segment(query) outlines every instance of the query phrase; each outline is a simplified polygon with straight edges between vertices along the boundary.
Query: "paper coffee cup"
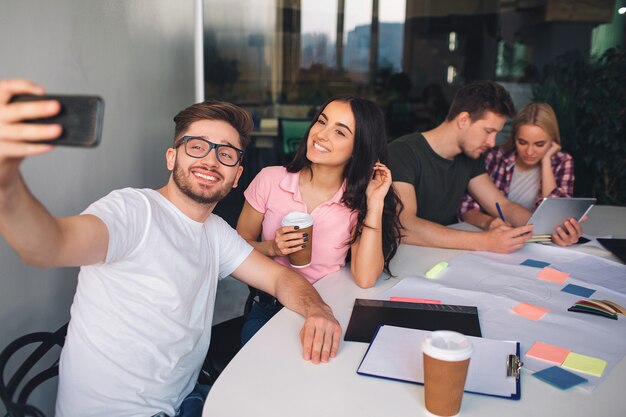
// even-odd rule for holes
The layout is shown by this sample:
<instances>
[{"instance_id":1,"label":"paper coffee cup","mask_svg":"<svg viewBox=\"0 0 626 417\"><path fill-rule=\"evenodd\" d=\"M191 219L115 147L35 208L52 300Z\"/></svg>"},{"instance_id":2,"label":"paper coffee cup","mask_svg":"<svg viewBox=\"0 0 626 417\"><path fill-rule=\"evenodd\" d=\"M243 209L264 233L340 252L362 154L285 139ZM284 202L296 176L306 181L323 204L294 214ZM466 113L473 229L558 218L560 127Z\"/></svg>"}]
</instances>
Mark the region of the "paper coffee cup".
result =
<instances>
[{"instance_id":1,"label":"paper coffee cup","mask_svg":"<svg viewBox=\"0 0 626 417\"><path fill-rule=\"evenodd\" d=\"M422 343L424 370L424 386L425 406L427 411L434 415L449 417L456 416L460 410L468 368L473 348L470 340L465 336L459 333L450 331L434 331L423 338Z\"/></svg>"},{"instance_id":2,"label":"paper coffee cup","mask_svg":"<svg viewBox=\"0 0 626 417\"><path fill-rule=\"evenodd\" d=\"M306 247L288 255L290 265L295 268L303 268L309 266L311 263L311 256L313 233L313 217L307 213L293 211L284 216L281 223L283 227L288 226L299 226L298 232L304 233L308 233L308 240L305 244Z\"/></svg>"}]
</instances>

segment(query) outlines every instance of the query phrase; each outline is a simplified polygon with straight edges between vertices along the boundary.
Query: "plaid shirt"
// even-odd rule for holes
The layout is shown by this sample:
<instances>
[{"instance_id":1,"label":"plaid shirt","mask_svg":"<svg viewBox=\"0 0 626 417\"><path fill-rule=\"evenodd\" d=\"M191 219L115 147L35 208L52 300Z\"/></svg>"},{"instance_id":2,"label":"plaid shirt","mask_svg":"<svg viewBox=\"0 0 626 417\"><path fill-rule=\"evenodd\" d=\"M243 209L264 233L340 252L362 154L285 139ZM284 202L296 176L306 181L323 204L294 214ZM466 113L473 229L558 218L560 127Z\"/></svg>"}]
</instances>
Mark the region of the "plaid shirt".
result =
<instances>
[{"instance_id":1,"label":"plaid shirt","mask_svg":"<svg viewBox=\"0 0 626 417\"><path fill-rule=\"evenodd\" d=\"M508 197L515 164L516 150L506 151L500 147L496 147L485 152L484 157L487 172L496 187L501 190L504 195ZM551 157L551 166L554 174L557 187L549 193L548 197L573 197L574 174L573 159L569 154L560 151ZM467 193L462 201L458 214L459 220L461 220L461 216L468 211L480 208L479 204ZM535 209L543 198L540 186L540 191L536 198Z\"/></svg>"}]
</instances>

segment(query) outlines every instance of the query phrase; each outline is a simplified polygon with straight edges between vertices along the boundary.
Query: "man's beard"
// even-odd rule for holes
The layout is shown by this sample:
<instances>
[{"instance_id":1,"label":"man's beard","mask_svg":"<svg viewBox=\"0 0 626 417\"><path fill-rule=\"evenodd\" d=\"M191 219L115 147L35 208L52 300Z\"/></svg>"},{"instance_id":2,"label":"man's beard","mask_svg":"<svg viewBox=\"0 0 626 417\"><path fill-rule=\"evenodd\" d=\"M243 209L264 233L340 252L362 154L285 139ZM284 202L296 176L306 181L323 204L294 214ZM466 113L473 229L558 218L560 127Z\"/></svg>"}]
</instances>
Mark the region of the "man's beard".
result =
<instances>
[{"instance_id":1,"label":"man's beard","mask_svg":"<svg viewBox=\"0 0 626 417\"><path fill-rule=\"evenodd\" d=\"M485 151L483 151L479 149L476 149L472 152L464 152L466 156L467 156L471 159L475 160L479 159L484 152Z\"/></svg>"},{"instance_id":2,"label":"man's beard","mask_svg":"<svg viewBox=\"0 0 626 417\"><path fill-rule=\"evenodd\" d=\"M187 196L197 203L208 205L209 204L214 204L222 200L229 192L232 188L234 180L229 183L226 183L225 186L208 194L199 194L194 192L192 185L188 178L183 171L183 170L179 165L177 160L174 165L173 176L174 184Z\"/></svg>"},{"instance_id":3,"label":"man's beard","mask_svg":"<svg viewBox=\"0 0 626 417\"><path fill-rule=\"evenodd\" d=\"M464 144L463 146L462 144L461 149L463 154L464 154L471 159L475 160L480 158L482 154L486 152L489 148L483 150L481 147L472 149L466 149Z\"/></svg>"}]
</instances>

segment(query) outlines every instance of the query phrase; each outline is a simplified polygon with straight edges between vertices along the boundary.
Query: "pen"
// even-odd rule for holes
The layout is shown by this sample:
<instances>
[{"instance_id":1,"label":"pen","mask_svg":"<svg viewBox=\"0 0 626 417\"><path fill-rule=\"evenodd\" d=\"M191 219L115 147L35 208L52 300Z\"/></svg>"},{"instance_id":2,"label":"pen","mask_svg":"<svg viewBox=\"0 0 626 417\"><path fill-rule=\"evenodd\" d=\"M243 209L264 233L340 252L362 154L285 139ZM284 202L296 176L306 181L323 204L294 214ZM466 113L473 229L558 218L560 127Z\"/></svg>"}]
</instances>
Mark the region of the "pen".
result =
<instances>
[{"instance_id":1,"label":"pen","mask_svg":"<svg viewBox=\"0 0 626 417\"><path fill-rule=\"evenodd\" d=\"M504 218L503 213L500 206L498 202L496 202L496 206L499 216L504 223L506 223L505 219Z\"/></svg>"}]
</instances>

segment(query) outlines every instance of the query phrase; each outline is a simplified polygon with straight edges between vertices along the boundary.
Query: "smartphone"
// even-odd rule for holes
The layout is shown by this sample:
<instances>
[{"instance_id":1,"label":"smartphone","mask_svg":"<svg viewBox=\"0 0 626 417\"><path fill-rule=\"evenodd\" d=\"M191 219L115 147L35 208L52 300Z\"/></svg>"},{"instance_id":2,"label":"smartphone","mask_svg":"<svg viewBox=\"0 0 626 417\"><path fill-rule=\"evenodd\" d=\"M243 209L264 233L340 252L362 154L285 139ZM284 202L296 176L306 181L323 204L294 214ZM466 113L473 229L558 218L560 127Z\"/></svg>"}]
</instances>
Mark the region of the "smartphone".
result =
<instances>
[{"instance_id":1,"label":"smartphone","mask_svg":"<svg viewBox=\"0 0 626 417\"><path fill-rule=\"evenodd\" d=\"M61 136L53 140L42 142L57 145L81 147L94 147L98 145L101 139L104 108L104 100L98 96L76 95L46 95L42 96L30 95L18 95L13 97L12 102L25 102L47 100L55 100L61 103L61 111L55 116L41 119L37 119L26 121L26 123L47 124L52 123L61 125L63 129Z\"/></svg>"}]
</instances>

